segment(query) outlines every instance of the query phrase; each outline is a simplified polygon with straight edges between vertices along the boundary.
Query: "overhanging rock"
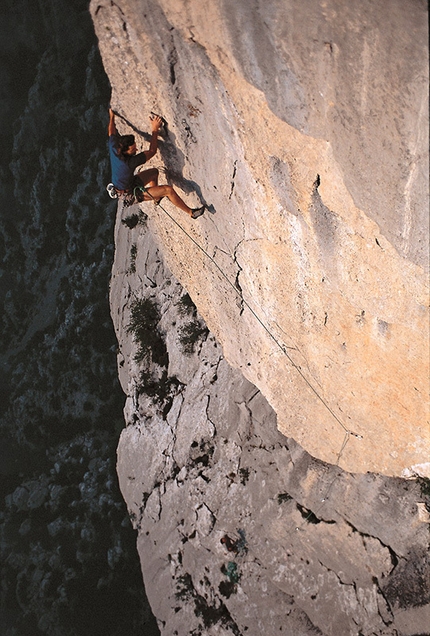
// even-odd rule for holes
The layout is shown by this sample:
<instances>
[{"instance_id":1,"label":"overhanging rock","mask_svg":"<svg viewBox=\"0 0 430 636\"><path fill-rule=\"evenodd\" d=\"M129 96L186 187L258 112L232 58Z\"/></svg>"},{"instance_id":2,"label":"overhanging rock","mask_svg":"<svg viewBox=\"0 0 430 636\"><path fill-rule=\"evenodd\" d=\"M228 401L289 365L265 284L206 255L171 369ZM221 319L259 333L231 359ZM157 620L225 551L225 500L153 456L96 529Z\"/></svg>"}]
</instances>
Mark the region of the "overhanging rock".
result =
<instances>
[{"instance_id":1,"label":"overhanging rock","mask_svg":"<svg viewBox=\"0 0 430 636\"><path fill-rule=\"evenodd\" d=\"M429 348L427 306L428 186L427 119L428 107L427 20L425 3L390 0L390 8L367 1L350 7L334 0L325 3L242 0L233 3L168 0L120 0L112 4L96 1L90 5L104 63L113 88L112 105L124 117L123 130L148 131L148 111L161 112L169 122L169 136L160 142L159 164L193 207L201 198L214 211L194 223L172 207L167 209L188 235L158 208L150 211L157 237L170 268L191 295L211 331L221 343L227 360L261 390L277 414L279 430L298 441L312 455L350 471L399 475L417 465L426 465L430 454L427 393Z\"/></svg>"}]
</instances>

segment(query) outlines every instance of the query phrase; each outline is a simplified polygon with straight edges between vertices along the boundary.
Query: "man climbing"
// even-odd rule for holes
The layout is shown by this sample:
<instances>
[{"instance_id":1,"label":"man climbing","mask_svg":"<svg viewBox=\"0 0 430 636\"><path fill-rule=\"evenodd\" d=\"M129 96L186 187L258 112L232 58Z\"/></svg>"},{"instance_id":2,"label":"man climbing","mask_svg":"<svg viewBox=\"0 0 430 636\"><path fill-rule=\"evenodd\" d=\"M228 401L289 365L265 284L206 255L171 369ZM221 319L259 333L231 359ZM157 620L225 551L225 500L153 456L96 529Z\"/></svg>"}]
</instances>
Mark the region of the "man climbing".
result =
<instances>
[{"instance_id":1,"label":"man climbing","mask_svg":"<svg viewBox=\"0 0 430 636\"><path fill-rule=\"evenodd\" d=\"M187 206L170 185L158 185L159 171L154 167L134 174L135 169L149 160L156 154L158 146L158 133L164 121L158 116L151 114L151 137L149 150L137 153L134 135L119 135L115 124L115 115L112 109L109 109L109 124L108 128L109 142L109 150L112 173L112 182L118 194L126 194L132 192L137 186L144 189L143 200L159 202L165 196L177 207L196 219L204 213L205 206L193 209Z\"/></svg>"}]
</instances>

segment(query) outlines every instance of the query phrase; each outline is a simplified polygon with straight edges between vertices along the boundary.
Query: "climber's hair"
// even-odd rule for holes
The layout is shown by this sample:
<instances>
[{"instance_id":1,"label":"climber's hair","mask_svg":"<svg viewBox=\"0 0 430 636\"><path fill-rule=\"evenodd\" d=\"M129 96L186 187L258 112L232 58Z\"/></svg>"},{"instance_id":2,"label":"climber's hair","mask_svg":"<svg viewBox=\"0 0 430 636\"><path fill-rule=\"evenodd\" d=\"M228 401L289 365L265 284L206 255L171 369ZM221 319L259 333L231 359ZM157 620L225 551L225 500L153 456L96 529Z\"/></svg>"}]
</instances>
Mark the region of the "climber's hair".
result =
<instances>
[{"instance_id":1,"label":"climber's hair","mask_svg":"<svg viewBox=\"0 0 430 636\"><path fill-rule=\"evenodd\" d=\"M124 135L119 138L119 144L118 142L120 152L125 153L129 148L135 144L135 139L134 135Z\"/></svg>"}]
</instances>

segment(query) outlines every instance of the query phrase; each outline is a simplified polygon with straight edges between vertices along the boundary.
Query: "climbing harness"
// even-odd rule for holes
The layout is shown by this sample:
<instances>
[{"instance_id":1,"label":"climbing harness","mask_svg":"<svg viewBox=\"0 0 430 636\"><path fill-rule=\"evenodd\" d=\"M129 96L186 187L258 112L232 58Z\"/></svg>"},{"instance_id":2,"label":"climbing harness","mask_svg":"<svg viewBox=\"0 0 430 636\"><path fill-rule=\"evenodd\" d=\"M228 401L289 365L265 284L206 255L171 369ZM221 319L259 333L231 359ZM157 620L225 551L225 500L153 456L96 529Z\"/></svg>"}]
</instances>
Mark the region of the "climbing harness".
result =
<instances>
[{"instance_id":1,"label":"climbing harness","mask_svg":"<svg viewBox=\"0 0 430 636\"><path fill-rule=\"evenodd\" d=\"M148 192L147 188L143 186L135 186L133 189L132 193L135 200L140 203L144 201L144 194Z\"/></svg>"},{"instance_id":2,"label":"climbing harness","mask_svg":"<svg viewBox=\"0 0 430 636\"><path fill-rule=\"evenodd\" d=\"M112 199L116 199L123 198L123 207L129 207L136 203L144 202L144 193L148 192L146 187L140 185L136 186L131 190L127 190L121 191L116 188L113 183L109 183L106 187L107 192Z\"/></svg>"}]
</instances>

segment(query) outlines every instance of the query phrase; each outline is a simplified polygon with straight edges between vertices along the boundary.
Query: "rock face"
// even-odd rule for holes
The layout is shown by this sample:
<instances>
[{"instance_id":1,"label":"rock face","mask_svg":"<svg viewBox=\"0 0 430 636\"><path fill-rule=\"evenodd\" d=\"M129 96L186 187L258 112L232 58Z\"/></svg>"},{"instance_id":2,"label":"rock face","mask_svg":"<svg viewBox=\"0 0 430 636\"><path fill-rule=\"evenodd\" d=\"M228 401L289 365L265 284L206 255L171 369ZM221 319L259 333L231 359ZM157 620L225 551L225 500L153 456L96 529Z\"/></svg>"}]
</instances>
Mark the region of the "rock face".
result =
<instances>
[{"instance_id":1,"label":"rock face","mask_svg":"<svg viewBox=\"0 0 430 636\"><path fill-rule=\"evenodd\" d=\"M170 123L155 164L192 206L204 201L210 210L196 222L167 203L119 208L115 234L116 254L111 283L111 308L119 345L119 377L127 399L118 455L119 482L136 530L147 595L164 636L249 635L411 636L427 632L429 623L428 480L406 481L401 475L427 474L429 450L426 393L428 354L426 275L428 229L426 225L427 168L426 139L427 58L425 4L392 0L388 11L366 1L348 9L343 2L224 1L91 2L91 10L104 62L113 87L112 102L121 132L135 131L146 148L149 110L162 113Z\"/></svg>"},{"instance_id":2,"label":"rock face","mask_svg":"<svg viewBox=\"0 0 430 636\"><path fill-rule=\"evenodd\" d=\"M160 159L169 182L179 187L190 206L204 201L212 211L194 223L167 203L170 218L159 209L152 214L155 233L169 267L190 294L230 364L260 389L277 414L279 431L295 439L314 456L353 472L373 471L397 476L429 462L429 440L427 388L429 350L426 275L428 242L427 63L427 13L424 1L390 0L389 5L368 1L348 6L340 0L324 2L238 0L234 3L169 0L121 0L115 4L97 0L90 5L104 63L113 87L112 106L123 115L121 130L138 132L144 145L150 109L163 114L169 122L169 135L160 144Z\"/></svg>"},{"instance_id":3,"label":"rock face","mask_svg":"<svg viewBox=\"0 0 430 636\"><path fill-rule=\"evenodd\" d=\"M354 475L311 457L294 441L278 432L275 413L259 390L228 364L215 337L206 330L184 290L167 269L150 233L140 222L131 231L119 221L143 220L138 208L121 209L116 228L116 259L111 285L112 313L118 337L120 379L127 397L125 413L127 427L123 430L118 449L118 476L136 530L146 591L163 636L268 635L394 636L426 633L430 613L428 541L428 483L374 475Z\"/></svg>"}]
</instances>

